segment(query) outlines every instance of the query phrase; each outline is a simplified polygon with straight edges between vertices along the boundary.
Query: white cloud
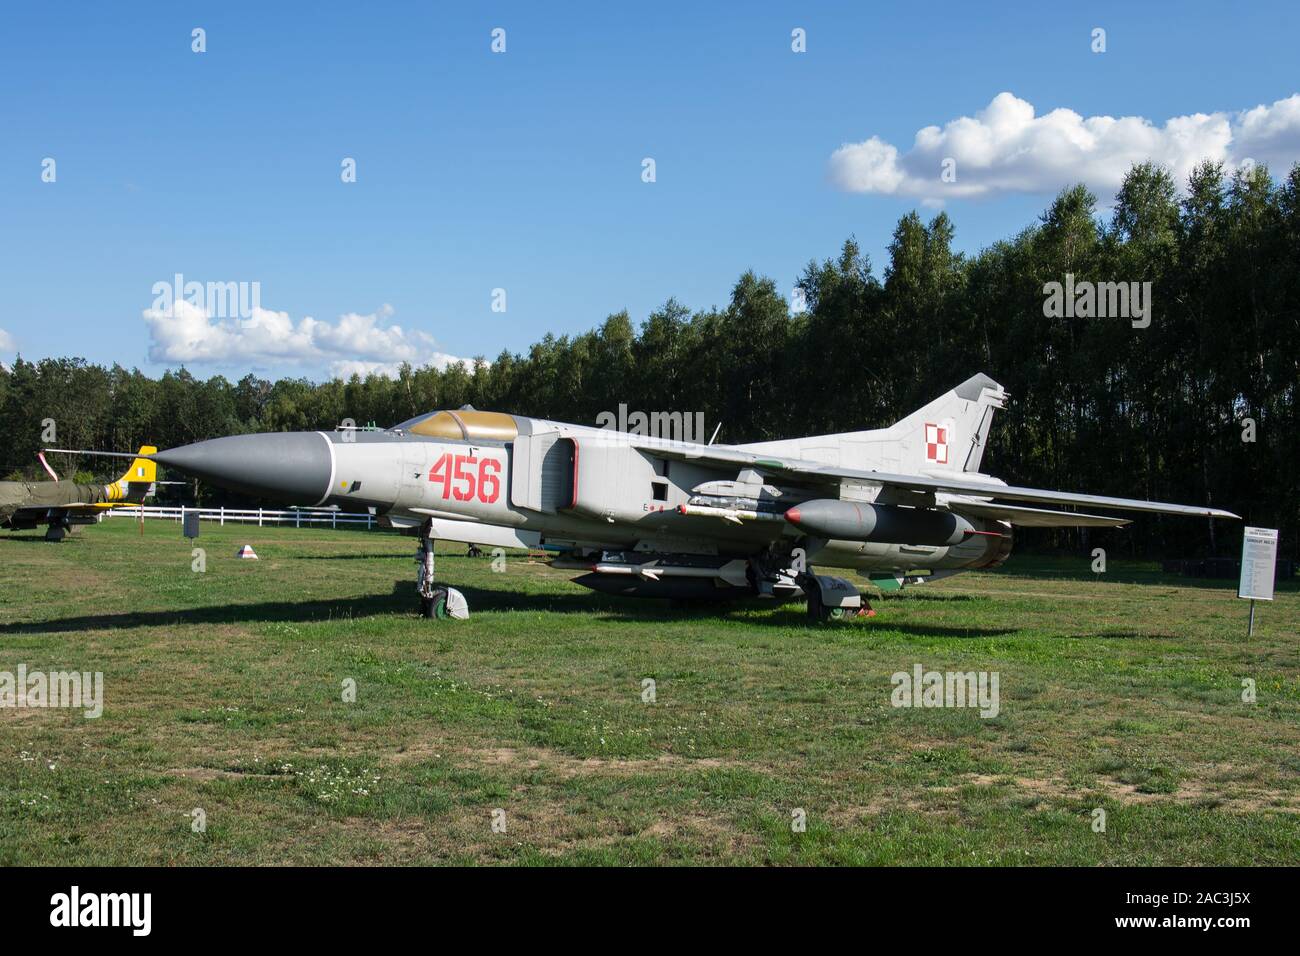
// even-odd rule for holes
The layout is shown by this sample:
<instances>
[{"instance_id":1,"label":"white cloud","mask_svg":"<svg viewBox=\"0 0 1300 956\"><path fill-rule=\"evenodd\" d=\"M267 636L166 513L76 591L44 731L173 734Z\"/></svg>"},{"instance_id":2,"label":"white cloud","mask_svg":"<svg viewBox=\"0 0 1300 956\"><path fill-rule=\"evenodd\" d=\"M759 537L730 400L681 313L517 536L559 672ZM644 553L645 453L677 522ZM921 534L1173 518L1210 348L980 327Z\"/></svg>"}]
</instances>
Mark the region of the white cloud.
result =
<instances>
[{"instance_id":1,"label":"white cloud","mask_svg":"<svg viewBox=\"0 0 1300 956\"><path fill-rule=\"evenodd\" d=\"M329 373L332 378L348 379L355 374L363 378L373 374L389 378L396 378L399 374L402 362L382 362L358 360L337 360L329 363ZM463 361L467 368L473 369L473 360L459 358L441 353L436 353L436 358L426 362L412 362L411 366L433 365L443 371L447 366Z\"/></svg>"},{"instance_id":2,"label":"white cloud","mask_svg":"<svg viewBox=\"0 0 1300 956\"><path fill-rule=\"evenodd\" d=\"M1104 200L1114 194L1133 163L1151 160L1167 166L1181 189L1194 166L1205 159L1223 162L1232 169L1247 159L1268 164L1275 174L1283 176L1300 157L1300 94L1238 113L1200 113L1170 118L1161 127L1142 117L1081 116L1070 109L1056 109L1037 117L1033 105L1005 91L975 115L920 129L907 153L873 135L863 142L844 144L830 156L829 173L832 183L844 191L909 196L934 204L952 198L988 196L1008 192L1051 193L1076 182L1084 182ZM942 181L944 159L955 159L955 182Z\"/></svg>"},{"instance_id":3,"label":"white cloud","mask_svg":"<svg viewBox=\"0 0 1300 956\"><path fill-rule=\"evenodd\" d=\"M17 348L17 344L13 336L4 329L0 329L0 352L16 352Z\"/></svg>"},{"instance_id":4,"label":"white cloud","mask_svg":"<svg viewBox=\"0 0 1300 956\"><path fill-rule=\"evenodd\" d=\"M349 377L354 371L364 375L370 372L393 376L404 361L416 366L432 365L441 368L466 360L437 350L435 340L425 332L387 323L395 311L386 304L372 314L345 313L332 323L308 317L295 321L288 314L255 307L247 319L213 319L205 308L180 298L168 308L150 308L142 313L151 340L148 354L151 361L160 363L280 365L284 364L328 366L331 375Z\"/></svg>"}]
</instances>

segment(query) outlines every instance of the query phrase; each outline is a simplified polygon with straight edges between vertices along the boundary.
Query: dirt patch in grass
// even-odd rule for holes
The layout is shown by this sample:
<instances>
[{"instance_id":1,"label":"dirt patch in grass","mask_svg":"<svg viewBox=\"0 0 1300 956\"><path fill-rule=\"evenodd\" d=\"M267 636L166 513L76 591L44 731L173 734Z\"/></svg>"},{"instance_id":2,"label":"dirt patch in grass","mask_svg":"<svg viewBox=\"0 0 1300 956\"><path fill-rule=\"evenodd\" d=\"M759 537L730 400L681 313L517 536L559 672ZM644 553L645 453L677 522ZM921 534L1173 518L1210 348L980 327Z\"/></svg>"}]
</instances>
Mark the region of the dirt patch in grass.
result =
<instances>
[{"instance_id":1,"label":"dirt patch in grass","mask_svg":"<svg viewBox=\"0 0 1300 956\"><path fill-rule=\"evenodd\" d=\"M962 784L982 787L1009 786L1019 793L1049 801L1076 800L1099 792L1103 797L1125 805L1167 803L1193 805L1213 804L1217 808L1239 813L1273 810L1294 813L1300 812L1300 808L1294 801L1280 798L1278 792L1252 788L1243 788L1230 793L1218 791L1200 780L1182 780L1172 793L1144 792L1138 785L1103 776L1097 777L1093 784L1085 787L1072 787L1064 779L1057 777L1036 778L1032 777L972 774L966 776Z\"/></svg>"},{"instance_id":2,"label":"dirt patch in grass","mask_svg":"<svg viewBox=\"0 0 1300 956\"><path fill-rule=\"evenodd\" d=\"M459 758L468 758L470 765L506 766L518 769L547 771L563 779L586 775L607 774L635 774L659 771L690 769L708 769L745 766L741 762L724 760L719 758L684 758L670 753L647 759L614 759L595 757L580 758L546 748L498 748L464 748L456 752Z\"/></svg>"},{"instance_id":3,"label":"dirt patch in grass","mask_svg":"<svg viewBox=\"0 0 1300 956\"><path fill-rule=\"evenodd\" d=\"M399 765L426 760L450 759L458 765L470 767L489 767L523 771L544 771L563 779L586 775L607 774L635 774L659 771L750 767L747 763L716 758L687 758L672 754L662 754L654 758L636 759L592 757L577 757L554 749L538 747L471 747L455 745L445 741L440 743L422 741L381 756L381 763Z\"/></svg>"}]
</instances>

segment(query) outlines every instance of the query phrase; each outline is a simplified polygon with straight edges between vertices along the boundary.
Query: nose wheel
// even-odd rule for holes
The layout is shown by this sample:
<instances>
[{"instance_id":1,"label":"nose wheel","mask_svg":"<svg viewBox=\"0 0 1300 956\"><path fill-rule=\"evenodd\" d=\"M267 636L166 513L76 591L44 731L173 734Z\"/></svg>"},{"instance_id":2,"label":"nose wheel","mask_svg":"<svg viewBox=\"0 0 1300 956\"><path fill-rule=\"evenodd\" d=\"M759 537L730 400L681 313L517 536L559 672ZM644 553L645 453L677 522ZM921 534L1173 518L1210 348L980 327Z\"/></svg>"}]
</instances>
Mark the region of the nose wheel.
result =
<instances>
[{"instance_id":1,"label":"nose wheel","mask_svg":"<svg viewBox=\"0 0 1300 956\"><path fill-rule=\"evenodd\" d=\"M421 596L421 613L423 617L433 619L445 619L449 616L447 610L448 588L435 587L431 596L427 597Z\"/></svg>"},{"instance_id":2,"label":"nose wheel","mask_svg":"<svg viewBox=\"0 0 1300 956\"><path fill-rule=\"evenodd\" d=\"M469 617L468 604L462 593L451 587L436 584L434 578L435 564L434 541L431 521L425 521L421 526L416 558L417 569L417 592L419 596L421 616L428 619L465 619Z\"/></svg>"}]
</instances>

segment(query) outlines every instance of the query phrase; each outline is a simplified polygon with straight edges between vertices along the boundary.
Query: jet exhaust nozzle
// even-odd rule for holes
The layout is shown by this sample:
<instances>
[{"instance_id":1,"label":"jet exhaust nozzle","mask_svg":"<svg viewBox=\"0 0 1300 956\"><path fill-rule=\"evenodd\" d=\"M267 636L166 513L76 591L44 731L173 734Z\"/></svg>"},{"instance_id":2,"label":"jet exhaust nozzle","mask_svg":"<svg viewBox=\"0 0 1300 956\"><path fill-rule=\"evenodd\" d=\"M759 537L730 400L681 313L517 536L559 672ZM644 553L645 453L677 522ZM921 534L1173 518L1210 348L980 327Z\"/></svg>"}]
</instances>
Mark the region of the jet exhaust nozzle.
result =
<instances>
[{"instance_id":1,"label":"jet exhaust nozzle","mask_svg":"<svg viewBox=\"0 0 1300 956\"><path fill-rule=\"evenodd\" d=\"M883 543L935 546L949 546L959 544L972 534L981 532L966 519L950 512L934 509L887 505L831 499L818 499L797 504L784 513L785 519L801 531L822 538Z\"/></svg>"}]
</instances>

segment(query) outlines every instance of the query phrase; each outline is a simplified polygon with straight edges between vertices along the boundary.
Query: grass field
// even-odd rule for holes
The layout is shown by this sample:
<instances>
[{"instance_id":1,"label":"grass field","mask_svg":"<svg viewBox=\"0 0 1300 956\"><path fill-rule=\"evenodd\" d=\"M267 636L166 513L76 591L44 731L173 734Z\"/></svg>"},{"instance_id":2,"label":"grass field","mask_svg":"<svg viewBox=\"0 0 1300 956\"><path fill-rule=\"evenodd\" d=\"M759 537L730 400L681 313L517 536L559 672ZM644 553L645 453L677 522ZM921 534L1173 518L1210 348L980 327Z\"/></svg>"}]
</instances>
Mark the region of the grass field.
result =
<instances>
[{"instance_id":1,"label":"grass field","mask_svg":"<svg viewBox=\"0 0 1300 956\"><path fill-rule=\"evenodd\" d=\"M449 544L440 549L439 578L464 590L474 616L467 622L430 622L415 616L413 540L386 533L202 526L207 572L195 573L177 523L114 518L54 546L33 533L0 534L0 669L103 671L104 715L88 720L77 710L0 708L0 864L749 863L796 864L1294 864L1300 861L1300 599L1293 584L1260 609L1255 639L1245 639L1246 607L1230 583L1188 582L1113 561L1106 575L1091 575L1088 561L1014 557L1001 572L964 575L877 601L877 618L819 627L806 625L801 605L704 611L596 596L526 554L510 554L503 572ZM893 708L890 675L919 663L932 670L997 671L1001 713L985 720L974 710ZM253 544L260 561L234 559L242 543ZM642 679L656 681L656 701L643 702ZM1243 702L1244 679L1254 681L1256 702ZM804 833L791 827L795 810L807 814ZM1095 809L1105 810L1105 832L1094 832ZM356 702L343 701L347 679L356 682ZM207 829L195 833L193 810L202 809Z\"/></svg>"}]
</instances>

